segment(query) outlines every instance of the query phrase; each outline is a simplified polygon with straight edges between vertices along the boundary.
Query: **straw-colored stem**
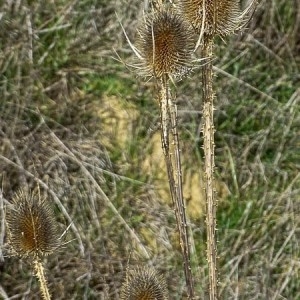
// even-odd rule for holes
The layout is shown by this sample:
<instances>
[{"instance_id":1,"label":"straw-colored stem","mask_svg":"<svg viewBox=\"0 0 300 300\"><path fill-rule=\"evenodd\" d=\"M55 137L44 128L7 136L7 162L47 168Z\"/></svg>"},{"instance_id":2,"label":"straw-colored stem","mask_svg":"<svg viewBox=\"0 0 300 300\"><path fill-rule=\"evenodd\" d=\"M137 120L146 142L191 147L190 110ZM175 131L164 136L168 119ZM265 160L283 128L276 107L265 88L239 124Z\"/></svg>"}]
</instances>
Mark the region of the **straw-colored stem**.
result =
<instances>
[{"instance_id":1,"label":"straw-colored stem","mask_svg":"<svg viewBox=\"0 0 300 300\"><path fill-rule=\"evenodd\" d=\"M177 128L177 111L176 106L173 102L170 95L168 80L167 75L161 79L160 86L160 96L161 118L161 128L162 148L163 148L166 165L172 202L174 207L177 226L179 234L180 243L183 259L187 290L188 295L188 299L194 299L194 290L193 279L190 262L190 254L188 234L184 201L183 198L181 162L179 140ZM172 154L170 151L169 136L171 130L173 137L172 144L174 152L174 157L172 160Z\"/></svg>"},{"instance_id":2,"label":"straw-colored stem","mask_svg":"<svg viewBox=\"0 0 300 300\"><path fill-rule=\"evenodd\" d=\"M204 39L202 47L202 57L208 58L208 63L202 67L203 97L203 115L204 119L203 124L205 165L205 184L206 206L206 216L207 238L207 256L209 275L209 300L215 300L218 298L217 287L217 257L216 234L216 206L214 176L214 141L213 102L214 97L213 88L212 50L213 44L213 37L204 34Z\"/></svg>"},{"instance_id":3,"label":"straw-colored stem","mask_svg":"<svg viewBox=\"0 0 300 300\"><path fill-rule=\"evenodd\" d=\"M178 207L180 218L180 227L181 234L183 241L181 244L182 248L182 252L184 260L184 268L187 286L188 294L188 299L194 299L194 285L193 278L190 261L190 248L187 223L186 216L186 211L185 204L183 196L182 179L181 160L181 154L179 142L179 138L177 128L177 109L176 104L171 101L170 104L171 126L172 131L173 135L174 151L175 161L177 195Z\"/></svg>"},{"instance_id":4,"label":"straw-colored stem","mask_svg":"<svg viewBox=\"0 0 300 300\"><path fill-rule=\"evenodd\" d=\"M37 278L38 277L40 284L40 289L44 300L51 300L50 294L48 288L46 279L44 273L44 268L39 258L36 258L34 261L34 265Z\"/></svg>"}]
</instances>

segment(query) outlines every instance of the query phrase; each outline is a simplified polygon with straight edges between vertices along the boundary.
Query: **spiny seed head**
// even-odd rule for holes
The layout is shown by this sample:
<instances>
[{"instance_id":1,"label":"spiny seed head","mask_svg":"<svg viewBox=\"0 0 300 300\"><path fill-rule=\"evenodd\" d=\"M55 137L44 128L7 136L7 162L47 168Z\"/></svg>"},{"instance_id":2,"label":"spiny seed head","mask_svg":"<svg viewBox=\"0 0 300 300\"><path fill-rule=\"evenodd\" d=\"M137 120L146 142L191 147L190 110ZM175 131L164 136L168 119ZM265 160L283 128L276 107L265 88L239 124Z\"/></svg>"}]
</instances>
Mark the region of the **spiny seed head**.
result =
<instances>
[{"instance_id":1,"label":"spiny seed head","mask_svg":"<svg viewBox=\"0 0 300 300\"><path fill-rule=\"evenodd\" d=\"M180 77L188 72L191 66L191 57L193 50L193 34L191 29L187 22L184 21L181 16L170 10L159 10L147 15L142 25L139 29L139 37L137 42L138 50L142 63L142 75L153 76L160 79L163 75L167 75L175 77Z\"/></svg>"},{"instance_id":2,"label":"spiny seed head","mask_svg":"<svg viewBox=\"0 0 300 300\"><path fill-rule=\"evenodd\" d=\"M163 277L156 272L153 268L144 267L130 270L127 270L126 274L126 278L122 286L120 299L123 300L166 300L168 299L166 282Z\"/></svg>"},{"instance_id":3,"label":"spiny seed head","mask_svg":"<svg viewBox=\"0 0 300 300\"><path fill-rule=\"evenodd\" d=\"M8 232L9 242L14 251L17 255L24 256L31 255L35 257L39 257L43 255L49 254L55 250L58 246L59 242L56 225L55 221L49 206L46 204L45 200L39 199L37 194L21 190L16 193L12 200L13 207L8 210L6 217Z\"/></svg>"},{"instance_id":4,"label":"spiny seed head","mask_svg":"<svg viewBox=\"0 0 300 300\"><path fill-rule=\"evenodd\" d=\"M199 35L203 29L204 34L211 35L217 35L224 36L230 34L240 28L244 20L244 15L240 9L239 0L180 0L179 5L180 9L187 20L193 27Z\"/></svg>"}]
</instances>

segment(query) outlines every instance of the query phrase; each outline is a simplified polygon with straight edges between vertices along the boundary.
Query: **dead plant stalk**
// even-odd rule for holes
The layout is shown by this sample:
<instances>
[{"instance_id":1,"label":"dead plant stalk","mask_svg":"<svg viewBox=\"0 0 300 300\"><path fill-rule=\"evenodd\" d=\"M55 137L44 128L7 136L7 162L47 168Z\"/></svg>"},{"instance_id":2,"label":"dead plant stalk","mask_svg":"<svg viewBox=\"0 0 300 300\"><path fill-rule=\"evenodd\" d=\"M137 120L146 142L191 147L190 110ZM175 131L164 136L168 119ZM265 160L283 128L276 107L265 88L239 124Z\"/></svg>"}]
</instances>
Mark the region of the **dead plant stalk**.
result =
<instances>
[{"instance_id":1,"label":"dead plant stalk","mask_svg":"<svg viewBox=\"0 0 300 300\"><path fill-rule=\"evenodd\" d=\"M202 47L202 57L206 57L208 59L208 63L202 67L203 99L203 111L204 121L203 125L204 145L205 183L206 207L207 246L207 255L209 275L210 300L215 300L218 298L217 289L217 268L216 264L217 260L216 231L216 203L214 185L214 142L213 103L214 96L212 83L213 83L212 55L213 53L213 38L209 35L205 35Z\"/></svg>"},{"instance_id":2,"label":"dead plant stalk","mask_svg":"<svg viewBox=\"0 0 300 300\"><path fill-rule=\"evenodd\" d=\"M34 261L34 265L37 278L38 277L40 284L40 289L44 300L51 300L51 297L48 288L46 279L44 273L44 268L42 264L42 263L38 257L36 257Z\"/></svg>"},{"instance_id":3,"label":"dead plant stalk","mask_svg":"<svg viewBox=\"0 0 300 300\"><path fill-rule=\"evenodd\" d=\"M180 245L183 258L185 276L188 295L188 299L194 299L194 288L192 271L191 271L189 243L186 217L184 200L183 199L182 178L181 163L180 148L177 127L177 109L176 105L172 100L170 90L169 88L168 75L164 75L160 81L160 98L159 96L161 112L161 134L162 144L168 177L171 197L175 212L176 221L179 233ZM170 145L169 140L170 130L171 128L172 138L171 149L174 150L174 155L170 150Z\"/></svg>"}]
</instances>

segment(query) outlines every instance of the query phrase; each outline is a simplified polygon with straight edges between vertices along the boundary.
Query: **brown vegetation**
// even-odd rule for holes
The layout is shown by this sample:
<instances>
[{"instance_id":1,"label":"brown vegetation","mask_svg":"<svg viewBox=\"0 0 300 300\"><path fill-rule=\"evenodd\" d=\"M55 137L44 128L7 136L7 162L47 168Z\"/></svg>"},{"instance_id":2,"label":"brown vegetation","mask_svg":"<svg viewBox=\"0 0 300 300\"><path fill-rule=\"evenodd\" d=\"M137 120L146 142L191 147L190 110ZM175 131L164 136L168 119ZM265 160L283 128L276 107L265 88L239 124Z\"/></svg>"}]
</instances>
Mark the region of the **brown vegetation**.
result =
<instances>
[{"instance_id":1,"label":"brown vegetation","mask_svg":"<svg viewBox=\"0 0 300 300\"><path fill-rule=\"evenodd\" d=\"M32 272L28 261L9 255L7 230L4 222L12 197L19 188L26 186L31 190L39 187L41 196L53 209L58 231L62 233L67 229L63 245L43 260L50 293L54 299L119 299L121 286L128 265L152 264L165 277L170 299L186 299L182 259L175 236L173 209L156 189L156 183L159 172L143 168L143 163L151 158L151 142L159 127L159 109L154 99L156 86L132 75L118 60L136 62L119 23L119 19L131 41L135 40L137 27L148 1L85 1L5 1L0 4L0 169L1 178L0 217L0 299L40 299L39 284ZM216 58L213 63L216 97L214 117L216 129L216 177L228 190L227 197L221 197L217 215L218 225L219 283L220 299L299 299L299 188L299 117L300 8L297 0L288 3L282 0L270 1L262 0L244 34L226 37L226 43L216 40ZM196 68L185 81L177 84L176 101L178 109L178 126L183 152L183 178L203 166L201 97L202 89L199 79L200 69ZM194 271L196 297L207 300L208 279L205 257L205 224L203 218L189 218L188 223L191 235L192 266ZM126 120L126 129L113 130L120 115L123 120L127 109L132 120Z\"/></svg>"}]
</instances>

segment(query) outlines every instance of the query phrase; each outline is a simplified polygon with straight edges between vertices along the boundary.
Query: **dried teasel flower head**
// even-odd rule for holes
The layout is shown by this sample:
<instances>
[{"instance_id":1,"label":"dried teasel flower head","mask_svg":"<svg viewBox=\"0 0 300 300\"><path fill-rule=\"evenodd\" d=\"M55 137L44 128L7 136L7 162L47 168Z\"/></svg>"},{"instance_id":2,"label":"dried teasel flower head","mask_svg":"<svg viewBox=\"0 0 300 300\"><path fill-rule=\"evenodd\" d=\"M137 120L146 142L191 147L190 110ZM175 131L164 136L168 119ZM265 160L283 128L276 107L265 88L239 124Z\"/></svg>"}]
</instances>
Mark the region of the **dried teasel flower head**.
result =
<instances>
[{"instance_id":1,"label":"dried teasel flower head","mask_svg":"<svg viewBox=\"0 0 300 300\"><path fill-rule=\"evenodd\" d=\"M120 299L123 300L168 300L167 286L165 281L163 277L157 273L155 269L147 267L139 267L135 269L128 269L126 273L126 278L122 285Z\"/></svg>"},{"instance_id":2,"label":"dried teasel flower head","mask_svg":"<svg viewBox=\"0 0 300 300\"><path fill-rule=\"evenodd\" d=\"M45 201L45 199L40 199L38 194L25 191L26 190L21 190L15 194L12 200L13 207L8 209L6 217L8 232L9 243L16 255L23 256L31 255L34 257L40 257L51 253L59 246L59 238L55 221L51 209Z\"/></svg>"},{"instance_id":3,"label":"dried teasel flower head","mask_svg":"<svg viewBox=\"0 0 300 300\"><path fill-rule=\"evenodd\" d=\"M240 8L240 0L179 0L179 8L185 18L193 27L198 34L203 33L207 35L218 35L223 37L241 29L249 20L256 6L256 0L252 0L243 12Z\"/></svg>"},{"instance_id":4,"label":"dried teasel flower head","mask_svg":"<svg viewBox=\"0 0 300 300\"><path fill-rule=\"evenodd\" d=\"M177 78L180 78L188 72L191 68L191 56L194 50L193 37L193 31L189 24L179 15L169 9L160 9L146 15L138 31L139 35L137 42L137 46L136 53L142 64L141 69L144 76L152 76L156 78L160 78L166 75Z\"/></svg>"}]
</instances>

